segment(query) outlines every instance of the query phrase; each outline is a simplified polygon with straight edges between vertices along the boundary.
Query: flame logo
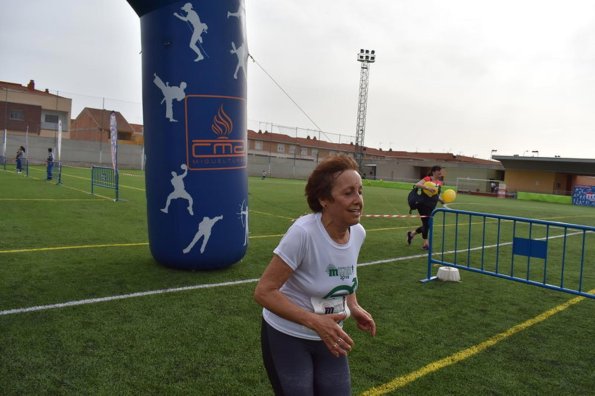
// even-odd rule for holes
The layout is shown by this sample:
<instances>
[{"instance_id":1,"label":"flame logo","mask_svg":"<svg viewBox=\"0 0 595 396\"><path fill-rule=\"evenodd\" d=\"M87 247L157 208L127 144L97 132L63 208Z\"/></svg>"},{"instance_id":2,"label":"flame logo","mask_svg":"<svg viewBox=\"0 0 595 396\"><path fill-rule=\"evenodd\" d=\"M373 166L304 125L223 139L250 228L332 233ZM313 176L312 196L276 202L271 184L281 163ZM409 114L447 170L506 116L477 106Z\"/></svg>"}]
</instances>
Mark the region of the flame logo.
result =
<instances>
[{"instance_id":1,"label":"flame logo","mask_svg":"<svg viewBox=\"0 0 595 396\"><path fill-rule=\"evenodd\" d=\"M221 105L218 110L217 115L213 117L213 122L211 126L212 131L216 134L218 138L227 138L231 133L233 129L233 122L232 120L223 109L223 105Z\"/></svg>"}]
</instances>

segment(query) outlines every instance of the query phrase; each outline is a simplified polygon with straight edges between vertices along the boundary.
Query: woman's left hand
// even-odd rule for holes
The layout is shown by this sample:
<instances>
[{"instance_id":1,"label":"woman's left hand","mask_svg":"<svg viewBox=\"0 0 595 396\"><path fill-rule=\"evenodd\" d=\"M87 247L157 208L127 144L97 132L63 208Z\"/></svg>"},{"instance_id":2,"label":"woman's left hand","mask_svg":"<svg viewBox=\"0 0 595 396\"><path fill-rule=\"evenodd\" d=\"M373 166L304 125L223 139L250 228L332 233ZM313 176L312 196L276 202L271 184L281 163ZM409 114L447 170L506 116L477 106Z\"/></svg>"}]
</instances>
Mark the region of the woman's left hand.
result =
<instances>
[{"instance_id":1,"label":"woman's left hand","mask_svg":"<svg viewBox=\"0 0 595 396\"><path fill-rule=\"evenodd\" d=\"M362 306L357 305L357 306L351 308L351 315L357 323L357 327L361 330L370 333L370 335L375 336L376 334L376 327L375 322L371 314L361 307Z\"/></svg>"}]
</instances>

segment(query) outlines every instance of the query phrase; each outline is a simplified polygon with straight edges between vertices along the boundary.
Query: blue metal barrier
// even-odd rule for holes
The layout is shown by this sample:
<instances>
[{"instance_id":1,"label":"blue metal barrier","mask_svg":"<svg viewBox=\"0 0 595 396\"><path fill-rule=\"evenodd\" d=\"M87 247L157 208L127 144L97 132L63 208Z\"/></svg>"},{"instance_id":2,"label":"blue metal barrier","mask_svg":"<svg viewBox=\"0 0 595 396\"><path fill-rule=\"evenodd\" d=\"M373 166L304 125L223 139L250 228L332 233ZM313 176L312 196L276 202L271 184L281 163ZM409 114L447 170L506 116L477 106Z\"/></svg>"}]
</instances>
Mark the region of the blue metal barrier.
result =
<instances>
[{"instance_id":1,"label":"blue metal barrier","mask_svg":"<svg viewBox=\"0 0 595 396\"><path fill-rule=\"evenodd\" d=\"M92 166L91 187L91 194L94 194L94 187L101 187L115 190L115 197L114 201L119 201L119 176L118 171L110 167L104 167Z\"/></svg>"},{"instance_id":2,"label":"blue metal barrier","mask_svg":"<svg viewBox=\"0 0 595 396\"><path fill-rule=\"evenodd\" d=\"M430 223L427 278L421 281L426 282L436 279L432 274L432 269L435 265L452 267L591 298L595 298L595 227L565 223L485 213L439 208L434 211Z\"/></svg>"}]
</instances>

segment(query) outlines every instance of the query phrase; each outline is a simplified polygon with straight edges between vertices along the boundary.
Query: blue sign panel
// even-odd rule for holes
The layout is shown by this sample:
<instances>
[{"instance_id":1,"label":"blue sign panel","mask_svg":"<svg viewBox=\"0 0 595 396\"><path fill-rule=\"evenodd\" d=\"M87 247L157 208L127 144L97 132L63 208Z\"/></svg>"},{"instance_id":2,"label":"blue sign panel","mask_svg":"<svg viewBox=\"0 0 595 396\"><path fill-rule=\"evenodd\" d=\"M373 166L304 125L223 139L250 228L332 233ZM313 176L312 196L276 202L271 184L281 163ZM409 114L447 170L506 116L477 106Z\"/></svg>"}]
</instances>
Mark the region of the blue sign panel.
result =
<instances>
[{"instance_id":1,"label":"blue sign panel","mask_svg":"<svg viewBox=\"0 0 595 396\"><path fill-rule=\"evenodd\" d=\"M547 240L538 240L516 237L514 237L513 242L513 254L544 259L547 257Z\"/></svg>"},{"instance_id":2,"label":"blue sign panel","mask_svg":"<svg viewBox=\"0 0 595 396\"><path fill-rule=\"evenodd\" d=\"M588 206L595 207L595 186L576 186L573 193L572 200L573 205Z\"/></svg>"}]
</instances>

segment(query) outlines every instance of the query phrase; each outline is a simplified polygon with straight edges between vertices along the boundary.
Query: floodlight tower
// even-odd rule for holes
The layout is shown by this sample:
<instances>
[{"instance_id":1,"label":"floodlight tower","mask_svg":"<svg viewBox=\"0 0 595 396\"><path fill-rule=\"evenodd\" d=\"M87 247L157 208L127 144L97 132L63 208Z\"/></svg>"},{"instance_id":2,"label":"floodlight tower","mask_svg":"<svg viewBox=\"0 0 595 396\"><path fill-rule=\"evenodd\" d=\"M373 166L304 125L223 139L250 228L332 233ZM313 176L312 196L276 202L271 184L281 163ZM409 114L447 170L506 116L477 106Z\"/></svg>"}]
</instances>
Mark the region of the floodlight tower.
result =
<instances>
[{"instance_id":1,"label":"floodlight tower","mask_svg":"<svg viewBox=\"0 0 595 396\"><path fill-rule=\"evenodd\" d=\"M358 62L361 62L360 81L359 88L358 109L356 135L356 147L355 158L358 164L361 173L362 171L362 167L365 131L367 105L368 93L369 71L370 64L375 62L375 50L360 49L360 51L357 56Z\"/></svg>"}]
</instances>

